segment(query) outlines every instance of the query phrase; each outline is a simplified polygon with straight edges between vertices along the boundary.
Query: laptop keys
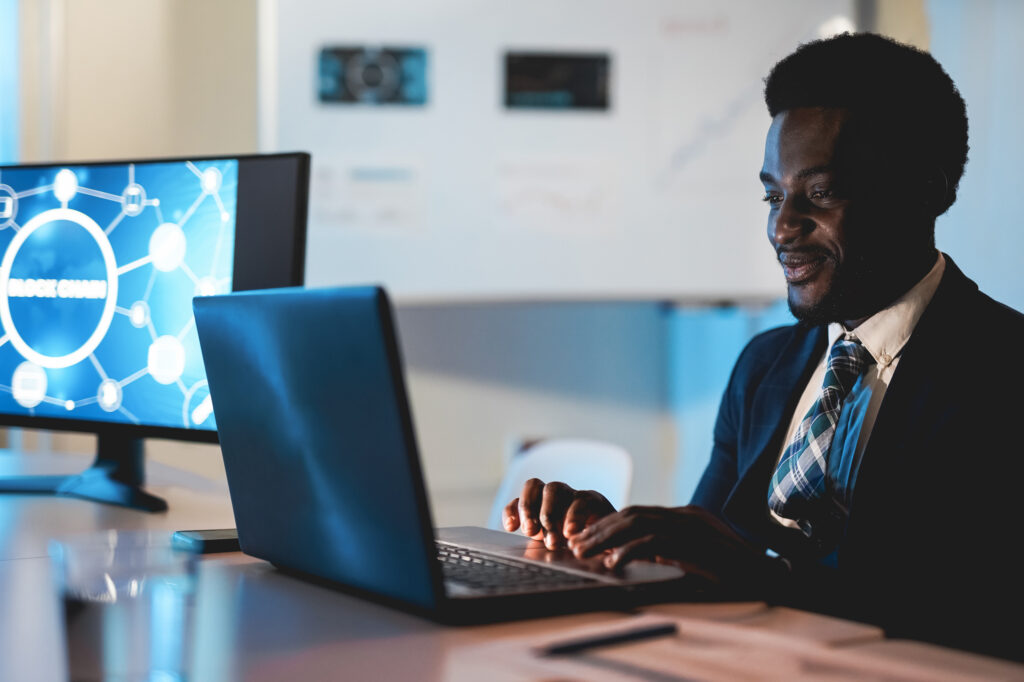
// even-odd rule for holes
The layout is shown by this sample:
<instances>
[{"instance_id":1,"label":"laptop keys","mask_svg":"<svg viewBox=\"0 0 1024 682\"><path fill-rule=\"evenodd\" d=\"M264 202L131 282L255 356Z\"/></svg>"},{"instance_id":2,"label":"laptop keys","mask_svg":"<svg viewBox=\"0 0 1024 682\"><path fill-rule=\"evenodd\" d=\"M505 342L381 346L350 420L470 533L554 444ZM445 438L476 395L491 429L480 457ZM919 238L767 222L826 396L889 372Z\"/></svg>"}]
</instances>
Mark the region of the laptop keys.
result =
<instances>
[{"instance_id":1,"label":"laptop keys","mask_svg":"<svg viewBox=\"0 0 1024 682\"><path fill-rule=\"evenodd\" d=\"M578 587L599 582L597 580L542 566L477 552L469 549L438 544L437 556L441 564L446 582L488 593L528 592L541 591L551 588Z\"/></svg>"}]
</instances>

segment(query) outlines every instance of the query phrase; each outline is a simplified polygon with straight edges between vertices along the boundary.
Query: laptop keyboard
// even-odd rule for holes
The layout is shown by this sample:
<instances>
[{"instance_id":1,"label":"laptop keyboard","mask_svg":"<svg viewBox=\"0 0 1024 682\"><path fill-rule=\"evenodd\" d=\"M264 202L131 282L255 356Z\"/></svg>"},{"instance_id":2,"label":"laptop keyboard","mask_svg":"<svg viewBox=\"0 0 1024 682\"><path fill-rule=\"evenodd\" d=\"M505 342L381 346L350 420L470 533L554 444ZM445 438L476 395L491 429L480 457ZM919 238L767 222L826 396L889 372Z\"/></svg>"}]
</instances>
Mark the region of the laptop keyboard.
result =
<instances>
[{"instance_id":1,"label":"laptop keyboard","mask_svg":"<svg viewBox=\"0 0 1024 682\"><path fill-rule=\"evenodd\" d=\"M479 552L469 549L438 544L437 553L446 582L456 583L483 592L527 592L542 591L552 588L577 587L600 582L594 579L529 563Z\"/></svg>"}]
</instances>

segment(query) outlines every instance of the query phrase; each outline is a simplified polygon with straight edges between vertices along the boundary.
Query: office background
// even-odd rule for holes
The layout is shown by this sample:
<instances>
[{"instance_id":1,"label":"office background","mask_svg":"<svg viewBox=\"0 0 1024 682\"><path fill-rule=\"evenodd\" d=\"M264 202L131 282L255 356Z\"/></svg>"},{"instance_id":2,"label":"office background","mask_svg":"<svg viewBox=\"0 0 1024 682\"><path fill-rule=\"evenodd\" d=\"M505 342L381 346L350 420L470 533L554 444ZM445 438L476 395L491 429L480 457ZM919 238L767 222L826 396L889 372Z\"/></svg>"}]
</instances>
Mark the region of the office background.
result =
<instances>
[{"instance_id":1,"label":"office background","mask_svg":"<svg viewBox=\"0 0 1024 682\"><path fill-rule=\"evenodd\" d=\"M585 436L618 442L633 454L636 469L631 496L634 502L668 504L687 502L710 450L711 424L731 365L743 344L757 331L789 321L780 276L776 295L767 281L748 294L660 290L617 297L616 291L528 293L473 297L471 279L461 283L463 296L399 298L399 323L425 470L437 524L483 523L507 459L524 440L556 436ZM265 75L281 64L267 44L287 47L299 39L275 19L288 3L269 0L152 0L0 0L0 161L75 160L192 154L232 154L279 149L277 143L305 141L282 128L295 113L274 99ZM852 22L933 51L959 86L967 102L971 126L971 154L957 204L938 222L937 241L986 292L1021 310L1024 306L1024 282L1018 274L1024 239L1012 201L1022 189L1017 161L1024 151L1024 133L1017 122L1024 96L1016 86L1024 77L1024 51L1015 32L1024 22L1024 6L1012 0L882 0L844 4ZM215 446L150 441L146 450L149 457L188 467L218 480L223 476ZM91 436L13 431L5 435L14 446L91 452L95 447ZM760 221L733 232L738 249L772 261ZM716 3L678 2L713 23ZM311 222L311 244L319 230L331 228L329 212ZM564 1L567 15L585 16L586 3ZM727 51L713 55L725 67L744 56ZM278 78L305 81L316 66L311 54L307 72ZM403 38L384 33L365 37L368 42ZM755 24L757 3L742 3ZM331 277L323 262L317 261L324 283ZM572 22L560 28L572 45ZM338 44L351 37L339 27ZM615 4L601 3L604 12L615 12ZM632 5L620 4L624 16L633 12ZM318 159L318 147L304 145Z\"/></svg>"}]
</instances>

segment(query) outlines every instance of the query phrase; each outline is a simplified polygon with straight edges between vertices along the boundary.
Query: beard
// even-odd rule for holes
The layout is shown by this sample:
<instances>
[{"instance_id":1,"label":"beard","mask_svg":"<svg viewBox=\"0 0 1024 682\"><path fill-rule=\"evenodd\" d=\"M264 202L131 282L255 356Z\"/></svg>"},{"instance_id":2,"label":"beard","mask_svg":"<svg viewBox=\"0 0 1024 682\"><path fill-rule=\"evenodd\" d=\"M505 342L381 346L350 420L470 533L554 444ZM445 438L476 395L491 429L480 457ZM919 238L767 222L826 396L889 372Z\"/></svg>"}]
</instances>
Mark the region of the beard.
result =
<instances>
[{"instance_id":1,"label":"beard","mask_svg":"<svg viewBox=\"0 0 1024 682\"><path fill-rule=\"evenodd\" d=\"M799 322L812 326L824 325L862 319L876 312L878 295L875 290L878 280L876 273L878 268L861 255L836 266L832 280L825 294L815 301L804 303L799 302L790 287L787 301L790 312Z\"/></svg>"},{"instance_id":2,"label":"beard","mask_svg":"<svg viewBox=\"0 0 1024 682\"><path fill-rule=\"evenodd\" d=\"M787 301L790 312L798 321L810 326L826 325L833 322L840 322L847 318L840 312L843 308L843 296L833 288L822 298L809 304L803 304L799 302L790 294Z\"/></svg>"}]
</instances>

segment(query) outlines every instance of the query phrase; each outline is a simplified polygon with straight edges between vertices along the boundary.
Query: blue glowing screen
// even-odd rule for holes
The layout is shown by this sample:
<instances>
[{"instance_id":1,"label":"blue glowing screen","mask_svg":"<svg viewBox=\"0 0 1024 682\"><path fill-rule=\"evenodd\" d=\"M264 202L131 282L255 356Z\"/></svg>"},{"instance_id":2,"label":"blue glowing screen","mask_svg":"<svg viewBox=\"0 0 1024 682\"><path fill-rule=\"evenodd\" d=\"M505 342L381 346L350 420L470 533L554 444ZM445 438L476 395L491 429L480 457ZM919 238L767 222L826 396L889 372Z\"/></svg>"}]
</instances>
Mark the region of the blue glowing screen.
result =
<instances>
[{"instance_id":1,"label":"blue glowing screen","mask_svg":"<svg viewBox=\"0 0 1024 682\"><path fill-rule=\"evenodd\" d=\"M0 170L0 304L0 411L13 414L212 430L216 428L192 313L192 297L231 291L238 169L236 159L126 164L7 168Z\"/></svg>"}]
</instances>

